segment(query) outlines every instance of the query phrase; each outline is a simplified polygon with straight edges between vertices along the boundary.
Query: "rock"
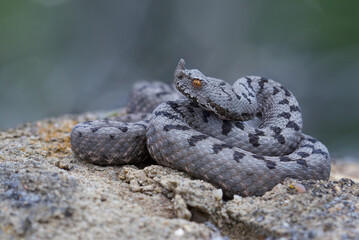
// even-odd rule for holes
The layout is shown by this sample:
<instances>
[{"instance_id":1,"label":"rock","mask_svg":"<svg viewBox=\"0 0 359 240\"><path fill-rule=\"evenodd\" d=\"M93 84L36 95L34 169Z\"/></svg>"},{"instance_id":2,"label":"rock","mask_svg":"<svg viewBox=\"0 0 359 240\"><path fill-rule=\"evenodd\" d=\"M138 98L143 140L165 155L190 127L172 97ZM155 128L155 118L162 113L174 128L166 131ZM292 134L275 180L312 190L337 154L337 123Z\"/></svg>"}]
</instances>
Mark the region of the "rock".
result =
<instances>
[{"instance_id":1,"label":"rock","mask_svg":"<svg viewBox=\"0 0 359 240\"><path fill-rule=\"evenodd\" d=\"M289 179L261 197L243 197L235 196L233 200L227 201L222 200L223 192L208 183L191 178L185 173L157 165L102 167L83 162L72 155L69 136L72 127L79 122L96 118L97 114L87 114L79 116L67 116L30 123L0 133L0 239L179 239L278 239L352 239L359 238L359 192L358 184L349 179L330 181L301 181ZM344 168L340 164L333 166L334 173L339 167Z\"/></svg>"},{"instance_id":2,"label":"rock","mask_svg":"<svg viewBox=\"0 0 359 240\"><path fill-rule=\"evenodd\" d=\"M259 236L275 238L304 239L353 239L359 237L359 209L357 208L359 201L359 185L348 179L341 179L339 182L335 181L300 181L307 191L303 192L294 187L299 181L291 179L286 179L283 184L279 184L271 191L267 192L264 196L257 198L253 197L249 198L235 199L226 203L225 208L231 223L237 222L240 223L238 232L245 232L254 238L258 238Z\"/></svg>"}]
</instances>

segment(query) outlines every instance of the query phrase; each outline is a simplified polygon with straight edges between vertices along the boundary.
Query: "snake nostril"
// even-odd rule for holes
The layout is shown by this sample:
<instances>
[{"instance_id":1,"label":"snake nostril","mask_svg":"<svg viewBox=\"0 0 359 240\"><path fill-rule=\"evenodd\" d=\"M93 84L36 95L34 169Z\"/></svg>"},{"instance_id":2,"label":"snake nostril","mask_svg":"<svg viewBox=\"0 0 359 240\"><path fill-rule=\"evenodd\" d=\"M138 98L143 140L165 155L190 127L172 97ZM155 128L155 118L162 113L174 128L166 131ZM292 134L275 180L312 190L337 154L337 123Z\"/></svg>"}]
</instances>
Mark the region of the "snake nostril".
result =
<instances>
[{"instance_id":1,"label":"snake nostril","mask_svg":"<svg viewBox=\"0 0 359 240\"><path fill-rule=\"evenodd\" d=\"M181 80L182 79L185 77L185 73L182 71L177 71L176 74L176 78Z\"/></svg>"}]
</instances>

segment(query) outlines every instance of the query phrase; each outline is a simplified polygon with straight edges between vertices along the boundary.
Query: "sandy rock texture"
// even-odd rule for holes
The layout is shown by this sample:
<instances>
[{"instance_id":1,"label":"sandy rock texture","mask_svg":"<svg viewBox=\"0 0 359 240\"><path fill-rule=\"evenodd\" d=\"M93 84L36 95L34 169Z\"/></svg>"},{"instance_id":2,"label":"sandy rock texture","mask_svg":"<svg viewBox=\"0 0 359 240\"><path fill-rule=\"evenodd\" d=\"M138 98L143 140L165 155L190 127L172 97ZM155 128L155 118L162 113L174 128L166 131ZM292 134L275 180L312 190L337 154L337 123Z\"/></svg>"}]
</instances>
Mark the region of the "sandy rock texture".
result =
<instances>
[{"instance_id":1,"label":"sandy rock texture","mask_svg":"<svg viewBox=\"0 0 359 240\"><path fill-rule=\"evenodd\" d=\"M15 129L0 132L0 239L196 239L359 239L359 185L354 181L358 180L359 168L357 163L343 163L339 161L333 166L333 179L329 181L300 181L289 179L261 197L250 197L244 198L237 196L232 200L222 200L222 191L205 182L190 178L187 174L168 168L152 164L103 167L92 165L75 158L71 152L69 135L71 130L78 122L93 119L100 115L85 114L78 116L66 116L25 124Z\"/></svg>"}]
</instances>

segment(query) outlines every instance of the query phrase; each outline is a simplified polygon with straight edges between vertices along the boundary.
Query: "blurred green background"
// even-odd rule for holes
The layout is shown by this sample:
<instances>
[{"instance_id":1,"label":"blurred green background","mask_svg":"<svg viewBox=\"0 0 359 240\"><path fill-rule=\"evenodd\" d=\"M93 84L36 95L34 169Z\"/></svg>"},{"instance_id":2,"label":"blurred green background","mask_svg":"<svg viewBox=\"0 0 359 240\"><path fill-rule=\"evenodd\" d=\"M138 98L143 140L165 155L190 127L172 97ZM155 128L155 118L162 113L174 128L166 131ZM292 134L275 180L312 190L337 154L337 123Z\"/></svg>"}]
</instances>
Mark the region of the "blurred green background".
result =
<instances>
[{"instance_id":1,"label":"blurred green background","mask_svg":"<svg viewBox=\"0 0 359 240\"><path fill-rule=\"evenodd\" d=\"M27 121L33 121L46 117L70 113L117 108L125 103L132 83L142 79L172 82L174 67L180 58L185 58L188 68L198 68L207 75L220 78L232 83L238 78L245 75L262 75L281 82L295 94L303 110L304 132L324 141L333 156L359 158L359 93L359 1L307 0L238 1L190 0L173 1L163 0L130 0L126 1L112 0L101 1L89 0L1 0L0 8L0 128L5 129Z\"/></svg>"}]
</instances>

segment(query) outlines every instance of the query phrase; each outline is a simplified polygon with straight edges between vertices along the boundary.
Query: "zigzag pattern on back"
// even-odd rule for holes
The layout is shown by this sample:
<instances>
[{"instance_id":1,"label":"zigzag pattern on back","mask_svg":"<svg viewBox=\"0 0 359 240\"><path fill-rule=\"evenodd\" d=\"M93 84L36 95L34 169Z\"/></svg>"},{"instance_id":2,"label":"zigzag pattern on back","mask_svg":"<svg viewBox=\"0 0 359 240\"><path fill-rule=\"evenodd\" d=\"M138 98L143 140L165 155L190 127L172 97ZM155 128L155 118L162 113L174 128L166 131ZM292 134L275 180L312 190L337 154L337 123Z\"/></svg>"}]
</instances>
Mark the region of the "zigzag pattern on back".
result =
<instances>
[{"instance_id":1,"label":"zigzag pattern on back","mask_svg":"<svg viewBox=\"0 0 359 240\"><path fill-rule=\"evenodd\" d=\"M232 85L222 80L206 76L197 69L185 69L184 60L180 60L175 72L174 86L179 90L163 83L142 83L135 85L130 102L127 107L129 115L124 118L112 120L99 120L81 123L74 127L71 134L71 144L73 152L82 159L100 165L136 163L150 157L160 164L187 172L193 177L205 180L222 189L226 197L231 197L235 194L246 196L263 194L288 177L300 179L329 179L331 160L327 149L322 143L313 138L302 133L302 119L299 104L291 92L280 84L270 79L254 76L241 77ZM122 122L141 118L136 122ZM135 112L137 117L132 117Z\"/></svg>"}]
</instances>

